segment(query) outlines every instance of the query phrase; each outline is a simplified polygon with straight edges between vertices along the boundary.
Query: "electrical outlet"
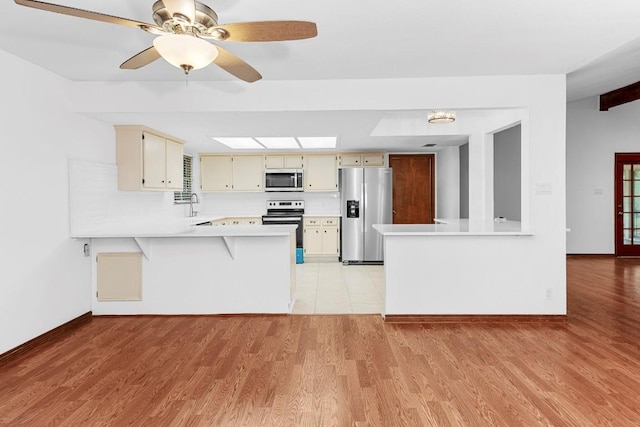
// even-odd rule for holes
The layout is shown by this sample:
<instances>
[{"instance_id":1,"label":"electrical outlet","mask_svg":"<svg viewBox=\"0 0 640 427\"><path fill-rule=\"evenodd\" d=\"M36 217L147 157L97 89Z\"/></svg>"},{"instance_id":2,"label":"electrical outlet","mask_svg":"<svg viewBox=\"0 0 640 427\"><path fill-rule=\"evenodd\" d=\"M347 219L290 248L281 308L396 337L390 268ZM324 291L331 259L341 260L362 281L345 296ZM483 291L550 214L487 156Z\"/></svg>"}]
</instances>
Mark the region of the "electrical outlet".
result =
<instances>
[{"instance_id":1,"label":"electrical outlet","mask_svg":"<svg viewBox=\"0 0 640 427\"><path fill-rule=\"evenodd\" d=\"M552 300L553 295L552 292L552 288L546 288L545 293L545 299L548 300Z\"/></svg>"}]
</instances>

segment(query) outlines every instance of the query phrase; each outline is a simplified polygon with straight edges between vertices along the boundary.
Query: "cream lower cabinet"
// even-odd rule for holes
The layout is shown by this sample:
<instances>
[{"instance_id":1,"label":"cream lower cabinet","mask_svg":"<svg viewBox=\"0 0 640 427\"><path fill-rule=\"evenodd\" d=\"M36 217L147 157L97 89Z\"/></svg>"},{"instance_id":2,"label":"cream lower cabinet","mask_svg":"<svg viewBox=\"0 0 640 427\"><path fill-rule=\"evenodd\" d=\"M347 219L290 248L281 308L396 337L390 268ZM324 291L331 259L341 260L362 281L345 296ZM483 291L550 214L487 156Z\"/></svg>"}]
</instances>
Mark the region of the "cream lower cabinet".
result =
<instances>
[{"instance_id":1,"label":"cream lower cabinet","mask_svg":"<svg viewBox=\"0 0 640 427\"><path fill-rule=\"evenodd\" d=\"M313 257L332 258L337 258L339 255L340 241L339 218L335 217L305 217L303 229L304 239L303 243L305 256Z\"/></svg>"},{"instance_id":2,"label":"cream lower cabinet","mask_svg":"<svg viewBox=\"0 0 640 427\"><path fill-rule=\"evenodd\" d=\"M338 163L336 154L331 154L327 155L310 155L306 156L304 171L304 191L314 192L315 191L338 191L338 180L337 171Z\"/></svg>"},{"instance_id":3,"label":"cream lower cabinet","mask_svg":"<svg viewBox=\"0 0 640 427\"><path fill-rule=\"evenodd\" d=\"M262 225L262 221L261 217L225 217L212 222L212 225L222 226L231 225Z\"/></svg>"},{"instance_id":4,"label":"cream lower cabinet","mask_svg":"<svg viewBox=\"0 0 640 427\"><path fill-rule=\"evenodd\" d=\"M260 217L233 217L225 219L227 220L227 225L261 225L262 221Z\"/></svg>"},{"instance_id":5,"label":"cream lower cabinet","mask_svg":"<svg viewBox=\"0 0 640 427\"><path fill-rule=\"evenodd\" d=\"M205 192L248 191L259 192L263 191L263 155L256 156L252 155L242 156L214 155L200 154L201 180L201 189Z\"/></svg>"},{"instance_id":6,"label":"cream lower cabinet","mask_svg":"<svg viewBox=\"0 0 640 427\"><path fill-rule=\"evenodd\" d=\"M116 161L118 168L118 190L149 191L181 191L183 187L183 142L154 130L142 126L125 125L114 127L116 132Z\"/></svg>"}]
</instances>

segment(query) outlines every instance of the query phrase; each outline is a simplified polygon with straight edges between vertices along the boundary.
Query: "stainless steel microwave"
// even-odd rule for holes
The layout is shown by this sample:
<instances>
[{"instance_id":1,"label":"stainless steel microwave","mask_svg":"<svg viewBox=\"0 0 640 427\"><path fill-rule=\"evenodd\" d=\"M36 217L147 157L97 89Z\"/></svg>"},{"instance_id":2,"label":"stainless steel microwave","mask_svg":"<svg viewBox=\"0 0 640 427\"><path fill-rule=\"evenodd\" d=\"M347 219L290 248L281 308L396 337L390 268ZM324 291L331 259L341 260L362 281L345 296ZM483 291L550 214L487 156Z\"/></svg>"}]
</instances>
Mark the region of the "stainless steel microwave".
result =
<instances>
[{"instance_id":1,"label":"stainless steel microwave","mask_svg":"<svg viewBox=\"0 0 640 427\"><path fill-rule=\"evenodd\" d=\"M303 191L303 171L300 169L266 169L265 171L264 190L270 192L280 192L278 191L286 192Z\"/></svg>"}]
</instances>

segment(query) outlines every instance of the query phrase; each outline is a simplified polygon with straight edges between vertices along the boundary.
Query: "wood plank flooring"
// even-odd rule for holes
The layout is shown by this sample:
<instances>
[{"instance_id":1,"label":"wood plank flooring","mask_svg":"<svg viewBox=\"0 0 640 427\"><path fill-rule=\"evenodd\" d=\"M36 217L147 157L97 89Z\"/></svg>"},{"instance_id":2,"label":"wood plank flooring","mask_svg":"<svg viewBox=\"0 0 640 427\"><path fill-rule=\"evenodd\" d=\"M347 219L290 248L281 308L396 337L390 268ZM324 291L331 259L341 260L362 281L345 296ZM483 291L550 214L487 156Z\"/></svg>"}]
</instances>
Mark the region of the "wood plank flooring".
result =
<instances>
[{"instance_id":1,"label":"wood plank flooring","mask_svg":"<svg viewBox=\"0 0 640 427\"><path fill-rule=\"evenodd\" d=\"M568 257L568 322L534 323L386 324L376 315L113 317L99 317L52 342L0 366L0 425L137 426L544 426L637 426L640 420L640 260L605 257Z\"/></svg>"}]
</instances>

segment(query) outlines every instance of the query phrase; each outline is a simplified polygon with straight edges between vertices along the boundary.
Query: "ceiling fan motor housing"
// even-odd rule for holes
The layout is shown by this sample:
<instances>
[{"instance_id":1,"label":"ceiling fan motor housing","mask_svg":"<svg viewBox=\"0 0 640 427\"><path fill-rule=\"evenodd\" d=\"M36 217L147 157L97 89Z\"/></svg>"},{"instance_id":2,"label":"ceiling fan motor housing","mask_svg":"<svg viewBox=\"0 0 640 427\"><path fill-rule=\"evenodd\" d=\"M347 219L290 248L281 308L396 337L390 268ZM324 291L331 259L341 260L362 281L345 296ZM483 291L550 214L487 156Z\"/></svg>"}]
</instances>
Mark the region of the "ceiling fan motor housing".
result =
<instances>
[{"instance_id":1,"label":"ceiling fan motor housing","mask_svg":"<svg viewBox=\"0 0 640 427\"><path fill-rule=\"evenodd\" d=\"M152 5L153 15L153 19L158 26L163 28L165 31L173 33L191 33L195 35L206 35L221 40L225 39L225 30L218 31L214 29L218 24L218 17L214 10L203 4L198 2L195 3L196 7L195 22L190 22L188 18L177 14L173 16L169 13L162 0L158 0ZM220 38L215 36L220 34Z\"/></svg>"}]
</instances>

